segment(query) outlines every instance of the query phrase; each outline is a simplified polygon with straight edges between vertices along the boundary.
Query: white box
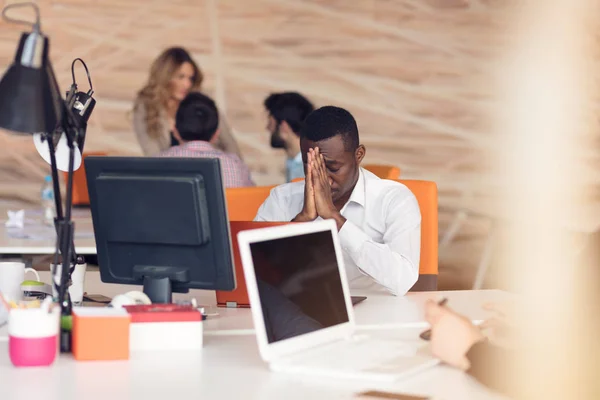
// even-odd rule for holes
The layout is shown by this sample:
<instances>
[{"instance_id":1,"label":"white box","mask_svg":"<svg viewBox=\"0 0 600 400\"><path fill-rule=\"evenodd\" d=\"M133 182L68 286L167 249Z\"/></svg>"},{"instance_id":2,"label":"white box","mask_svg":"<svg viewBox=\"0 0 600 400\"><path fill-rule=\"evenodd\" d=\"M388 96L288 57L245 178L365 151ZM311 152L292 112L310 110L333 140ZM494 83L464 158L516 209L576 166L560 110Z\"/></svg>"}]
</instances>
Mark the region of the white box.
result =
<instances>
[{"instance_id":1,"label":"white box","mask_svg":"<svg viewBox=\"0 0 600 400\"><path fill-rule=\"evenodd\" d=\"M186 321L182 322L132 322L130 325L130 351L155 350L201 350L203 346L203 328L202 321Z\"/></svg>"}]
</instances>

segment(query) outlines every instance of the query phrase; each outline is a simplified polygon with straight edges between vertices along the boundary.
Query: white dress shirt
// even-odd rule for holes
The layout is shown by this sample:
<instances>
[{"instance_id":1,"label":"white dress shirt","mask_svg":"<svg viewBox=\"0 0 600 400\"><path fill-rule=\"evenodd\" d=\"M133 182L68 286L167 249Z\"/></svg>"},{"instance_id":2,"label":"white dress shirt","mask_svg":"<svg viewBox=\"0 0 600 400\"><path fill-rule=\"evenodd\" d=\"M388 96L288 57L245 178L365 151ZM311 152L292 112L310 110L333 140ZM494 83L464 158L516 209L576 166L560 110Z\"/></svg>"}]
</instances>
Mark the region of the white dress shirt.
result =
<instances>
[{"instance_id":1,"label":"white dress shirt","mask_svg":"<svg viewBox=\"0 0 600 400\"><path fill-rule=\"evenodd\" d=\"M404 295L418 279L420 257L421 215L417 200L413 194L406 186L394 181L381 179L370 172L361 168L358 181L348 201L340 211L346 221L339 232L339 236L344 255L344 261L351 289L365 289L375 283L381 285L396 295ZM291 221L302 211L304 199L304 181L281 185L275 187L258 211L255 221Z\"/></svg>"}]
</instances>

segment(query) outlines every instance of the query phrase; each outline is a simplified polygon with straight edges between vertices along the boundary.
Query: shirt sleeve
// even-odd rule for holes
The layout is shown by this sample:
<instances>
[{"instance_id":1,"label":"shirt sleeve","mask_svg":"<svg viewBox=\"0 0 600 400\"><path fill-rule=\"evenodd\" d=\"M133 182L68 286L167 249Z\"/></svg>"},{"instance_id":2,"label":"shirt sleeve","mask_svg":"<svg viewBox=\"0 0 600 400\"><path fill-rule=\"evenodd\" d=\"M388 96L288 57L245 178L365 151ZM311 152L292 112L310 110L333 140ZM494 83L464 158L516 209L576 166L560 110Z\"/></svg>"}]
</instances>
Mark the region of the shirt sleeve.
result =
<instances>
[{"instance_id":1,"label":"shirt sleeve","mask_svg":"<svg viewBox=\"0 0 600 400\"><path fill-rule=\"evenodd\" d=\"M286 207L283 203L283 198L278 191L277 188L273 188L269 196L263 203L260 207L254 221L273 222L286 222L291 220L291 219L286 211Z\"/></svg>"},{"instance_id":2,"label":"shirt sleeve","mask_svg":"<svg viewBox=\"0 0 600 400\"><path fill-rule=\"evenodd\" d=\"M412 193L407 196L404 188L393 188L386 193L382 195L381 207L385 230L383 236L383 243L376 242L356 225L347 220L339 232L340 242L343 249L352 259L362 273L366 274L395 295L405 295L418 279L420 255L421 221L420 210L416 199Z\"/></svg>"},{"instance_id":3,"label":"shirt sleeve","mask_svg":"<svg viewBox=\"0 0 600 400\"><path fill-rule=\"evenodd\" d=\"M144 104L138 103L135 107L133 113L133 127L140 146L144 155L149 156L155 155L161 152L162 150L158 141L150 137L147 131L146 114L146 110Z\"/></svg>"}]
</instances>

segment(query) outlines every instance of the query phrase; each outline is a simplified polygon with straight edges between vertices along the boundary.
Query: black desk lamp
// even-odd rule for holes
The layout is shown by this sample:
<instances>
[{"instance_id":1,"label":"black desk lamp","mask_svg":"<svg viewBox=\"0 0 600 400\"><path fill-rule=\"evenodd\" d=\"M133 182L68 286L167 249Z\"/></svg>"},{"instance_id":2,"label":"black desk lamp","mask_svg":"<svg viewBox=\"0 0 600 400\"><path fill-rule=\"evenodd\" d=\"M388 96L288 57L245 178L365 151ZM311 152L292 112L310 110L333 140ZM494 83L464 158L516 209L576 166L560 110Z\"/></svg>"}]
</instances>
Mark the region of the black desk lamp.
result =
<instances>
[{"instance_id":1,"label":"black desk lamp","mask_svg":"<svg viewBox=\"0 0 600 400\"><path fill-rule=\"evenodd\" d=\"M33 26L32 32L22 34L14 61L0 81L0 127L21 134L38 134L42 142L47 141L49 161L51 166L56 208L55 226L57 231L57 237L54 261L58 265L58 256L62 253L62 265L59 283L55 283L63 315L70 315L71 304L70 299L66 294L70 279L70 263L83 263L83 258L76 255L74 244L74 225L71 219L72 197L72 182L75 154L82 152L88 120L95 105L90 79L90 90L86 93L77 91L73 70L76 61L82 61L87 73L87 68L81 59L77 59L72 63L73 82L65 100L62 99L48 55L49 49L49 39L40 31L40 15L38 6L31 2L7 5L2 12L3 18L10 22ZM63 136L68 147L66 200L63 213L56 156L56 147ZM9 18L6 14L9 9L28 6L34 9L37 18L35 23Z\"/></svg>"}]
</instances>

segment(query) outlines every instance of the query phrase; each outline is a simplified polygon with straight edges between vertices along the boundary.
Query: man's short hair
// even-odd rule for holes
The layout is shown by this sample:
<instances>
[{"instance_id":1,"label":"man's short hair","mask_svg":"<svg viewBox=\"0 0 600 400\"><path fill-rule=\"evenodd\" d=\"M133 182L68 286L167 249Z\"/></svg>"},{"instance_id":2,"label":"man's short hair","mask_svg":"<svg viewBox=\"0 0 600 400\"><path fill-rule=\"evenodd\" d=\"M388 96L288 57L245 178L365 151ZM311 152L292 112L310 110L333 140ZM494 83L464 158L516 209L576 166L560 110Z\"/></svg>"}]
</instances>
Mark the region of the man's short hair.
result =
<instances>
[{"instance_id":1,"label":"man's short hair","mask_svg":"<svg viewBox=\"0 0 600 400\"><path fill-rule=\"evenodd\" d=\"M328 139L341 134L345 147L346 151L355 151L359 145L359 139L358 128L355 120L351 113L342 108L333 106L324 106L314 111L306 118L301 133L301 137L316 142Z\"/></svg>"},{"instance_id":2,"label":"man's short hair","mask_svg":"<svg viewBox=\"0 0 600 400\"><path fill-rule=\"evenodd\" d=\"M270 95L265 99L264 104L265 108L278 124L284 121L289 125L293 132L299 135L302 127L303 122L310 113L314 110L314 106L307 98L296 92L284 92L280 93L274 93Z\"/></svg>"},{"instance_id":3,"label":"man's short hair","mask_svg":"<svg viewBox=\"0 0 600 400\"><path fill-rule=\"evenodd\" d=\"M184 141L210 141L218 129L219 123L219 117L217 108L213 100L201 93L194 92L187 95L185 99L180 104L176 114L176 128L179 134Z\"/></svg>"}]
</instances>

